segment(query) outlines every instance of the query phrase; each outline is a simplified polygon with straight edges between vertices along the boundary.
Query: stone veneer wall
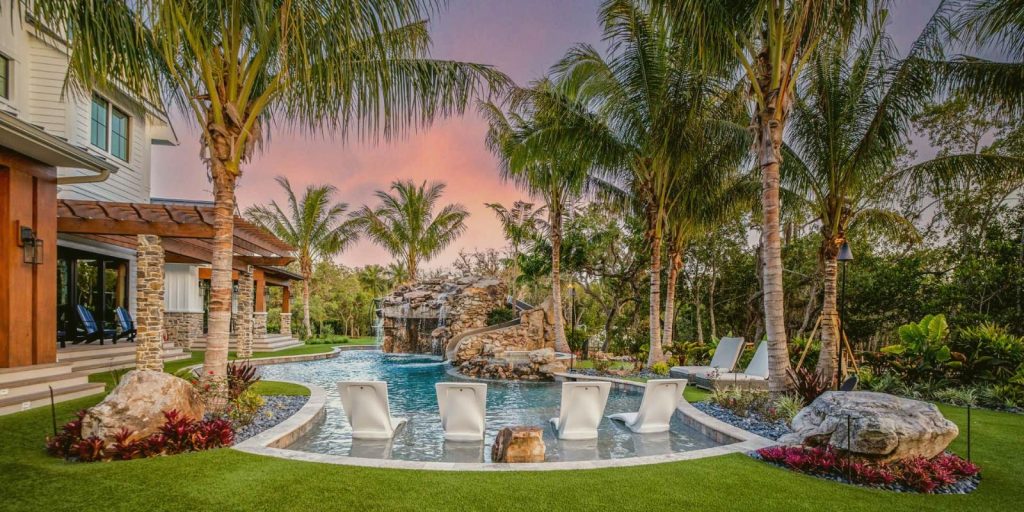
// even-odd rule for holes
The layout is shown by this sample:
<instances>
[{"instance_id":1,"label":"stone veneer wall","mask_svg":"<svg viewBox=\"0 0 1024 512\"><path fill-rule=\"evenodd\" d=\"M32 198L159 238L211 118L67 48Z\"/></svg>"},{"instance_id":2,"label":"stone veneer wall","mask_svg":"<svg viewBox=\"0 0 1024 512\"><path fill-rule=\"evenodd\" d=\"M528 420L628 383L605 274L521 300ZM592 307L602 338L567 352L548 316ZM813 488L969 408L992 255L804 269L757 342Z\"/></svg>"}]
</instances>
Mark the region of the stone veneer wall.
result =
<instances>
[{"instance_id":1,"label":"stone veneer wall","mask_svg":"<svg viewBox=\"0 0 1024 512\"><path fill-rule=\"evenodd\" d=\"M236 354L238 358L246 358L252 356L253 330L253 295L254 291L253 270L252 266L247 266L246 271L239 272L238 285L238 323L236 324L237 340Z\"/></svg>"},{"instance_id":2,"label":"stone veneer wall","mask_svg":"<svg viewBox=\"0 0 1024 512\"><path fill-rule=\"evenodd\" d=\"M261 342L267 338L267 323L268 313L264 311L265 312L253 312L252 329L252 339L253 345Z\"/></svg>"},{"instance_id":3,"label":"stone veneer wall","mask_svg":"<svg viewBox=\"0 0 1024 512\"><path fill-rule=\"evenodd\" d=\"M167 332L167 341L172 343L176 346L190 351L193 341L203 336L202 327L203 313L199 312L164 312L164 326Z\"/></svg>"},{"instance_id":4,"label":"stone veneer wall","mask_svg":"<svg viewBox=\"0 0 1024 512\"><path fill-rule=\"evenodd\" d=\"M291 337L291 323L292 317L291 312L282 312L280 316L280 334Z\"/></svg>"},{"instance_id":5,"label":"stone veneer wall","mask_svg":"<svg viewBox=\"0 0 1024 512\"><path fill-rule=\"evenodd\" d=\"M164 314L164 250L159 236L151 235L137 235L137 245L136 314L135 319L137 331L136 342L136 368L141 370L163 371L162 355L164 338L163 318Z\"/></svg>"}]
</instances>

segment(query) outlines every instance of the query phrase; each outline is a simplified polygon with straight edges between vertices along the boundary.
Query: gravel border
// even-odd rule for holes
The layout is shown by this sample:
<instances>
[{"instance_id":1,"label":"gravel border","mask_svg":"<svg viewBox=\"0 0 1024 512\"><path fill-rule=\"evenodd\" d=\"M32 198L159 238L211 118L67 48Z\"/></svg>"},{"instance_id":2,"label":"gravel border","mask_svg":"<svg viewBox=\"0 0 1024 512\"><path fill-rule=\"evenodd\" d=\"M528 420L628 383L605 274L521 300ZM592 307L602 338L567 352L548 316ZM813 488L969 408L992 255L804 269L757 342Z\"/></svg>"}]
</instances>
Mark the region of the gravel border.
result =
<instances>
[{"instance_id":1,"label":"gravel border","mask_svg":"<svg viewBox=\"0 0 1024 512\"><path fill-rule=\"evenodd\" d=\"M715 418L736 427L769 439L776 441L782 436L794 432L783 420L771 422L753 413L746 417L739 416L727 409L709 401L693 402L694 407Z\"/></svg>"},{"instance_id":2,"label":"gravel border","mask_svg":"<svg viewBox=\"0 0 1024 512\"><path fill-rule=\"evenodd\" d=\"M308 396L294 396L268 395L264 397L265 403L258 412L252 422L236 431L235 442L239 443L277 425L297 412L306 404L309 398Z\"/></svg>"}]
</instances>

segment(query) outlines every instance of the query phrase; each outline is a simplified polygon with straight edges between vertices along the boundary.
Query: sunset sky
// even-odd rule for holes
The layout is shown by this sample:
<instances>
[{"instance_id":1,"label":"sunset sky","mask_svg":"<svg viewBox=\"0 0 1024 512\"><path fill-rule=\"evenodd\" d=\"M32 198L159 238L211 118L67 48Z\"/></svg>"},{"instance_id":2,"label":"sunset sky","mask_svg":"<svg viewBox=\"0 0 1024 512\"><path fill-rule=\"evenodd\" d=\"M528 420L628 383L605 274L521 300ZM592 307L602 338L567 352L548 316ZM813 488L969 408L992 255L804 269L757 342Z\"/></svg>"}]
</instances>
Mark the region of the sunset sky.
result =
<instances>
[{"instance_id":1,"label":"sunset sky","mask_svg":"<svg viewBox=\"0 0 1024 512\"><path fill-rule=\"evenodd\" d=\"M374 205L373 191L386 188L395 179L436 180L448 183L444 202L460 202L469 210L468 229L457 243L425 268L450 264L460 248L467 250L504 247L501 229L492 212L483 206L484 202L510 203L527 195L499 179L495 160L484 147L485 123L472 111L463 117L444 120L423 131L385 145L316 138L305 135L275 131L263 152L244 168L237 195L241 208L275 199L283 203L283 193L274 181L276 175L286 175L297 189L310 184L331 183L339 189L337 201L349 203L351 211L365 204ZM604 49L596 19L599 0L450 0L448 9L430 21L434 44L431 56L494 65L521 85L540 76L576 42L586 42ZM212 186L206 182L206 170L199 159L198 130L175 116L175 126L181 145L174 147L153 146L153 197L212 200ZM911 42L936 5L937 0L896 0L891 19L891 33L901 49ZM336 259L345 265L358 266L373 263L387 264L392 259L385 251L363 240Z\"/></svg>"}]
</instances>

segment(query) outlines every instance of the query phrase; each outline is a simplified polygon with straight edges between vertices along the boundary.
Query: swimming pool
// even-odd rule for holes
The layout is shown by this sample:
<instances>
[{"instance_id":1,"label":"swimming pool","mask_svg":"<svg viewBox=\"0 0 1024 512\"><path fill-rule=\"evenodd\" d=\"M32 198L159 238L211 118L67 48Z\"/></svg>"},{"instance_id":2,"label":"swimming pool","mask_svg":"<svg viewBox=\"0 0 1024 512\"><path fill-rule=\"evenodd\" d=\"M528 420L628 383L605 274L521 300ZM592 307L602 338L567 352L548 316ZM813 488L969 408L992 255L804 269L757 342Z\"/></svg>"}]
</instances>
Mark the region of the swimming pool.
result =
<instances>
[{"instance_id":1,"label":"swimming pool","mask_svg":"<svg viewBox=\"0 0 1024 512\"><path fill-rule=\"evenodd\" d=\"M488 382L485 441L472 443L445 441L433 384L443 381L458 380L447 373L448 364L430 356L386 354L374 351L354 351L343 353L333 359L259 367L262 377L267 380L288 380L315 384L324 388L328 394L325 420L288 447L292 450L367 458L441 462L490 462L490 447L498 431L505 426L535 425L545 427L546 462L614 459L689 451L719 446L715 441L673 418L671 432L657 434L634 434L625 427L606 418L600 423L598 439L585 441L558 441L547 420L558 415L561 383ZM395 416L408 418L410 422L390 441L353 440L338 394L336 383L345 380L380 380L388 382L391 409ZM641 403L642 393L613 389L610 394L605 414L636 411Z\"/></svg>"}]
</instances>

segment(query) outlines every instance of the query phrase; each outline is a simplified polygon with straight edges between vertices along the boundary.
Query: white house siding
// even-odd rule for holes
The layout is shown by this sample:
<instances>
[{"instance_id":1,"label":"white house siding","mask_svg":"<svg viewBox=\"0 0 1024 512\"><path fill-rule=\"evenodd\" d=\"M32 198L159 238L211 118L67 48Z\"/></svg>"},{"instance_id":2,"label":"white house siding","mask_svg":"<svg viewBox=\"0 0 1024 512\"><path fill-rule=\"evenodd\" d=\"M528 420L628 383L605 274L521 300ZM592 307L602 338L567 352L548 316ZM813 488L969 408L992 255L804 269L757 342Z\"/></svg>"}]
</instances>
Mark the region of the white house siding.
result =
<instances>
[{"instance_id":1,"label":"white house siding","mask_svg":"<svg viewBox=\"0 0 1024 512\"><path fill-rule=\"evenodd\" d=\"M186 264L167 263L165 267L165 312L203 313L203 298L199 283L198 267Z\"/></svg>"}]
</instances>

